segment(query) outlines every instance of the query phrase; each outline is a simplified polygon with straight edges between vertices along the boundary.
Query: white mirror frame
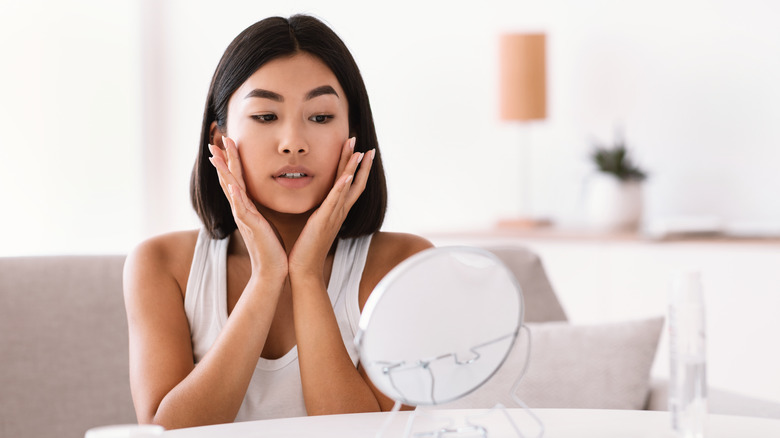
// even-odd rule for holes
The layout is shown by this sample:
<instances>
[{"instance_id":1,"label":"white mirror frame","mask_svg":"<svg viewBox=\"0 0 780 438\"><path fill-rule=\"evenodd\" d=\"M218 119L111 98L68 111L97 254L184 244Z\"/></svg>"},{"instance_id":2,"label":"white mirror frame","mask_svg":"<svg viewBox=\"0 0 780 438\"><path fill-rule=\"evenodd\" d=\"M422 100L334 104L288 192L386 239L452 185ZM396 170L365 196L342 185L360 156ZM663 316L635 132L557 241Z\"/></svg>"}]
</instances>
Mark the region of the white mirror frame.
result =
<instances>
[{"instance_id":1,"label":"white mirror frame","mask_svg":"<svg viewBox=\"0 0 780 438\"><path fill-rule=\"evenodd\" d=\"M396 402L417 406L442 404L463 397L480 387L502 366L516 340L523 322L524 308L521 289L513 273L493 254L481 248L455 246L429 249L414 255L398 265L380 281L364 306L355 341L359 351L361 364L377 388Z\"/></svg>"}]
</instances>

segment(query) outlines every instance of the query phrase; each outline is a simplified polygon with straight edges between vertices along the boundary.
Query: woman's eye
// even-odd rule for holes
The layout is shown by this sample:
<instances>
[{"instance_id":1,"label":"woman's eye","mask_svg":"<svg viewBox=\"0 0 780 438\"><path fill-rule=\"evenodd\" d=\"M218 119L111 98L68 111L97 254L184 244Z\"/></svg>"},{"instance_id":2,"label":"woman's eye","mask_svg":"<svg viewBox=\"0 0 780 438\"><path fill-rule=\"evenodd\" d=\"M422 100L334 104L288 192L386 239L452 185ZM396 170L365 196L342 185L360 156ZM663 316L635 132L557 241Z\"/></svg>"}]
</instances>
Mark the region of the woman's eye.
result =
<instances>
[{"instance_id":1,"label":"woman's eye","mask_svg":"<svg viewBox=\"0 0 780 438\"><path fill-rule=\"evenodd\" d=\"M271 122L277 119L277 116L274 114L259 114L257 115L253 115L252 118L262 123L266 123Z\"/></svg>"},{"instance_id":2,"label":"woman's eye","mask_svg":"<svg viewBox=\"0 0 780 438\"><path fill-rule=\"evenodd\" d=\"M326 123L330 120L335 116L325 114L321 114L319 115L315 115L311 117L310 116L310 120L316 123L322 124Z\"/></svg>"}]
</instances>

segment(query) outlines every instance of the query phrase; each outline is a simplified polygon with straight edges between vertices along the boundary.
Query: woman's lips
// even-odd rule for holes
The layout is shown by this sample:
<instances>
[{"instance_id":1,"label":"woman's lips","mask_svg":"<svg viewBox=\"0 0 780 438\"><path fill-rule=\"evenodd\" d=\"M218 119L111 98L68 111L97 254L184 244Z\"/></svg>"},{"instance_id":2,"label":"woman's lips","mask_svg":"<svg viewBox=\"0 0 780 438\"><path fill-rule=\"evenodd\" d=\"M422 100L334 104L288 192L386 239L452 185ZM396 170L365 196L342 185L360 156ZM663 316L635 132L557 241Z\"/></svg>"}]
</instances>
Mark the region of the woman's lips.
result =
<instances>
[{"instance_id":1,"label":"woman's lips","mask_svg":"<svg viewBox=\"0 0 780 438\"><path fill-rule=\"evenodd\" d=\"M309 184L313 178L309 170L303 167L295 166L287 166L278 170L273 178L278 183L284 187L292 189L302 188Z\"/></svg>"}]
</instances>

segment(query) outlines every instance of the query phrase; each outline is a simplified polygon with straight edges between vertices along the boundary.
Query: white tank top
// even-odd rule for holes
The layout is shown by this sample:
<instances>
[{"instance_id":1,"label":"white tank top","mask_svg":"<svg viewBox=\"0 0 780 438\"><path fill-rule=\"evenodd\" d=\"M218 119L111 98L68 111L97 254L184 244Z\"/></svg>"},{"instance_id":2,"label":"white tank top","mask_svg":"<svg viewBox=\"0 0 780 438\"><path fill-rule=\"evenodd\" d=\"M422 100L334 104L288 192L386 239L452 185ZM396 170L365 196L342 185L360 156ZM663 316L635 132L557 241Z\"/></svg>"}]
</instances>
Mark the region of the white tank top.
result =
<instances>
[{"instance_id":1,"label":"white tank top","mask_svg":"<svg viewBox=\"0 0 780 438\"><path fill-rule=\"evenodd\" d=\"M186 315L190 326L195 364L199 363L210 348L227 322L227 282L226 271L227 251L229 238L214 241L203 228L199 234L187 285L184 303ZM235 421L244 421L287 417L306 416L298 358L297 346L295 346L281 358L272 360L259 358L241 407ZM370 235L353 239L343 239L338 241L327 291L330 297L345 346L353 362L357 366L358 354L353 341L358 328L360 314L358 298L358 291L371 239Z\"/></svg>"}]
</instances>

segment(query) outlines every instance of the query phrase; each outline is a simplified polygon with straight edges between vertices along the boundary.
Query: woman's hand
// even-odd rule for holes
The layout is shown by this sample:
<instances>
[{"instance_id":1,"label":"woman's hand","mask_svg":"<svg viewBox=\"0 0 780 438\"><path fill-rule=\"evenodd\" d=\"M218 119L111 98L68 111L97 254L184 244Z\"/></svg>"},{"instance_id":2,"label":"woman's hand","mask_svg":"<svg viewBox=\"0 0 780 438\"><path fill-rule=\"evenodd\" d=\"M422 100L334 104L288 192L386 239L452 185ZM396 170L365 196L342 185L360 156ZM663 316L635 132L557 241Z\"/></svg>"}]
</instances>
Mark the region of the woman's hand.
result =
<instances>
[{"instance_id":1,"label":"woman's hand","mask_svg":"<svg viewBox=\"0 0 780 438\"><path fill-rule=\"evenodd\" d=\"M213 156L209 158L217 170L220 184L231 206L233 216L249 253L252 269L252 275L258 275L263 279L283 282L288 274L288 266L286 253L276 232L269 222L264 218L247 195L239 153L234 141L226 137L222 137L224 150L214 145L208 145Z\"/></svg>"},{"instance_id":2,"label":"woman's hand","mask_svg":"<svg viewBox=\"0 0 780 438\"><path fill-rule=\"evenodd\" d=\"M354 153L355 137L347 139L343 147L335 182L333 187L321 205L312 213L294 246L289 256L288 263L290 276L315 276L319 280L324 281L324 266L327 255L348 213L365 188L375 153L373 149L365 153ZM356 173L357 168L362 160L363 164Z\"/></svg>"}]
</instances>

